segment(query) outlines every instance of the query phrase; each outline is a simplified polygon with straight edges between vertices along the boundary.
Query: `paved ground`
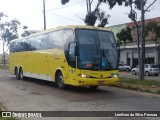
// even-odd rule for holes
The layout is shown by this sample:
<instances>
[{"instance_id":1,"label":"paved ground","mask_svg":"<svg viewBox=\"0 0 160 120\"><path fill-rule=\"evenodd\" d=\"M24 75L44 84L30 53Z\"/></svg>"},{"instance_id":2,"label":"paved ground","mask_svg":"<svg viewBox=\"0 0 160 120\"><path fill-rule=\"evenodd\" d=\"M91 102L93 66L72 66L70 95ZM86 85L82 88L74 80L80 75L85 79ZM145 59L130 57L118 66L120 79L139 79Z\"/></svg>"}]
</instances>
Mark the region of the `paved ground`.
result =
<instances>
[{"instance_id":1,"label":"paved ground","mask_svg":"<svg viewBox=\"0 0 160 120\"><path fill-rule=\"evenodd\" d=\"M46 82L32 79L20 80L15 79L13 75L9 75L8 71L0 70L0 101L9 109L7 110L19 111L23 110L24 111L76 111L130 111L160 111L160 96L155 94L144 93L142 92L123 89L119 88L111 87L100 87L97 91L92 91L87 88L82 88L70 87L66 90L59 90L55 85L50 82ZM126 118L103 118L105 117L97 118L77 118L71 117L73 118L54 118L58 120L75 120L79 119L88 120L110 120L108 119L115 120L151 120L151 119L155 120L160 118ZM44 120L49 120L47 119L53 120L53 118L45 118L41 118ZM28 120L29 118L25 119Z\"/></svg>"}]
</instances>

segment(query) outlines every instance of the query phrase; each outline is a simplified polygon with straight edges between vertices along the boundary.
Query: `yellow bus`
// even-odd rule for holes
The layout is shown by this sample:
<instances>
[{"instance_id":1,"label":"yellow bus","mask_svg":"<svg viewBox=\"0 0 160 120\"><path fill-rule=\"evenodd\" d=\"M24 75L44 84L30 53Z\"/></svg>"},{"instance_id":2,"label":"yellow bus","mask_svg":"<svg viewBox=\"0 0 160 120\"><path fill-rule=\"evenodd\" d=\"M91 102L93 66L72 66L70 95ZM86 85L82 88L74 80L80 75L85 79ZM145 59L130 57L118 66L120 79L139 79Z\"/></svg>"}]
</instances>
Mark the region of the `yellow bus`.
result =
<instances>
[{"instance_id":1,"label":"yellow bus","mask_svg":"<svg viewBox=\"0 0 160 120\"><path fill-rule=\"evenodd\" d=\"M118 78L118 64L117 49L114 34L110 31L103 28L87 26L64 26L66 27L61 27L54 29L49 30L34 34L27 37L22 38L14 40L10 42L9 67L10 73L16 75L17 79L22 79L25 77L40 79L55 82L59 88L64 89L66 85L81 86L88 86L93 89L96 89L98 86L113 85L117 84Z\"/></svg>"}]
</instances>

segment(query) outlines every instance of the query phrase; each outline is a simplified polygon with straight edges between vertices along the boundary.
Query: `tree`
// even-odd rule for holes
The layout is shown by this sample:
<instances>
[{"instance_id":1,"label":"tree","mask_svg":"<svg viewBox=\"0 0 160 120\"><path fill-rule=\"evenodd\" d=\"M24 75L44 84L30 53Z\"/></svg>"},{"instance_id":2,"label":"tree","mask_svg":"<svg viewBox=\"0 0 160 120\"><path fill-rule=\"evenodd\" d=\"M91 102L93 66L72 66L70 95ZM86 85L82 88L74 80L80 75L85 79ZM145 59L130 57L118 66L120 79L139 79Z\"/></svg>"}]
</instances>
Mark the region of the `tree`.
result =
<instances>
[{"instance_id":1,"label":"tree","mask_svg":"<svg viewBox=\"0 0 160 120\"><path fill-rule=\"evenodd\" d=\"M101 23L98 24L98 27L105 27L106 24L108 24L108 17L109 19L110 15L106 14L106 12L100 9L100 5L105 2L102 1L104 0L98 0L97 4L94 10L92 12L91 9L93 1L93 0L92 1L88 0L86 0L87 4L87 13L84 21L87 25L94 26L97 20Z\"/></svg>"},{"instance_id":2,"label":"tree","mask_svg":"<svg viewBox=\"0 0 160 120\"><path fill-rule=\"evenodd\" d=\"M21 23L16 19L14 19L9 22L5 22L2 34L1 38L3 39L1 40L5 40L3 41L8 43L12 40L18 38L18 27Z\"/></svg>"},{"instance_id":3,"label":"tree","mask_svg":"<svg viewBox=\"0 0 160 120\"><path fill-rule=\"evenodd\" d=\"M157 45L157 38L159 38L160 36L160 26L158 24L160 21L158 22L149 22L146 26L146 32L147 32L146 36L150 33L148 32L152 33L152 40L155 40Z\"/></svg>"},{"instance_id":4,"label":"tree","mask_svg":"<svg viewBox=\"0 0 160 120\"><path fill-rule=\"evenodd\" d=\"M119 42L120 40L122 44L123 43L125 45L127 41L132 42L133 39L131 33L131 28L128 27L123 29L118 33L116 35L118 39Z\"/></svg>"},{"instance_id":5,"label":"tree","mask_svg":"<svg viewBox=\"0 0 160 120\"><path fill-rule=\"evenodd\" d=\"M97 20L99 21L98 27L105 27L106 24L108 24L108 18L111 16L107 14L106 13L106 12L100 9L100 5L103 3L104 3L105 0L98 0L97 4L93 11L90 10L92 10L91 7L92 9L92 4L94 0L86 0L87 6L87 13L84 19L83 19L86 24L87 25L94 26ZM69 0L61 0L61 2L63 5L69 2Z\"/></svg>"},{"instance_id":6,"label":"tree","mask_svg":"<svg viewBox=\"0 0 160 120\"><path fill-rule=\"evenodd\" d=\"M149 38L155 41L156 43L156 48L158 52L158 63L157 63L159 66L160 68L160 46L157 46L158 37L159 39L160 37L160 26L158 25L160 21L158 22L150 22L146 25L145 32L146 30L146 35L144 36L148 37L147 36L151 37Z\"/></svg>"},{"instance_id":7,"label":"tree","mask_svg":"<svg viewBox=\"0 0 160 120\"><path fill-rule=\"evenodd\" d=\"M12 40L18 38L18 25L19 27L21 23L16 19L14 19L8 22L7 21L3 22L1 22L5 20L1 20L5 17L9 17L2 12L0 14L0 40L2 40L3 44L3 54L4 66L5 64L5 55L7 51L4 50L4 45L7 44Z\"/></svg>"},{"instance_id":8,"label":"tree","mask_svg":"<svg viewBox=\"0 0 160 120\"><path fill-rule=\"evenodd\" d=\"M63 5L69 2L69 0L61 0L61 2Z\"/></svg>"},{"instance_id":9,"label":"tree","mask_svg":"<svg viewBox=\"0 0 160 120\"><path fill-rule=\"evenodd\" d=\"M144 8L145 4L146 6L147 0L102 0L107 3L108 3L108 4L111 10L116 4L117 4L121 6L121 5L125 5L126 7L130 7L130 12L128 16L135 24L137 33L137 42L138 54L138 58L140 71L139 78L140 80L144 80L144 69L145 53L145 40L144 36L145 38L144 31L145 33L144 28L144 16L145 12L148 12L150 7L158 0L153 0L148 6L147 5L145 10ZM137 14L135 10L135 9L140 10L141 10L141 33L140 33L138 28L139 26L137 22ZM142 53L139 46L140 44L140 37L141 35L142 43Z\"/></svg>"},{"instance_id":10,"label":"tree","mask_svg":"<svg viewBox=\"0 0 160 120\"><path fill-rule=\"evenodd\" d=\"M135 25L136 31L137 35L136 33L137 37L136 35L137 39L137 43L138 55L138 63L140 71L139 78L141 79L142 77L141 70L142 72L141 67L142 69L141 65L142 67L141 63L142 65L141 61L141 57L140 53L141 55L140 46L140 38L141 34L139 30L139 26L137 22L137 14L135 10L133 10L133 1L131 0L127 2L126 1L125 5L130 7L130 13L128 15L129 18L133 21ZM136 2L135 5L136 3L135 7L138 9L140 9L140 5L138 4L141 4L137 1L134 2Z\"/></svg>"},{"instance_id":11,"label":"tree","mask_svg":"<svg viewBox=\"0 0 160 120\"><path fill-rule=\"evenodd\" d=\"M24 32L20 35L23 37L29 36L31 34L30 31L29 31L27 26L23 26L23 28Z\"/></svg>"},{"instance_id":12,"label":"tree","mask_svg":"<svg viewBox=\"0 0 160 120\"><path fill-rule=\"evenodd\" d=\"M101 4L102 3L107 3L109 6L111 10L115 5L119 4L118 5L120 6L125 5L123 6L130 7L130 12L128 16L136 25L137 32L137 36L138 42L137 41L138 54L139 66L140 70L140 74L139 76L140 80L144 80L144 69L145 53L145 46L144 25L144 16L145 12L148 12L150 8L157 0L153 0L152 2L148 2L150 3L149 5L145 7L147 9L144 9L144 7L148 1L146 0L98 0L97 6ZM141 32L142 30L141 34L138 29L139 25L138 27L137 20L137 14L135 10L135 9L140 10L141 10ZM86 19L92 20L92 25L95 22L96 18L95 13L90 13L88 18ZM140 41L140 37L141 35L142 43L142 53L139 46ZM90 2L86 2L88 3L92 3L93 1L94 0L89 1L91 0L85 0ZM65 1L70 1L68 0L62 0ZM90 9L89 7L86 8ZM142 55L142 60L141 58Z\"/></svg>"},{"instance_id":13,"label":"tree","mask_svg":"<svg viewBox=\"0 0 160 120\"><path fill-rule=\"evenodd\" d=\"M120 47L123 43L125 45L127 41L132 42L133 39L131 33L131 28L128 27L123 29L118 33L116 35L118 39L117 41L118 51L118 57L120 60Z\"/></svg>"}]
</instances>

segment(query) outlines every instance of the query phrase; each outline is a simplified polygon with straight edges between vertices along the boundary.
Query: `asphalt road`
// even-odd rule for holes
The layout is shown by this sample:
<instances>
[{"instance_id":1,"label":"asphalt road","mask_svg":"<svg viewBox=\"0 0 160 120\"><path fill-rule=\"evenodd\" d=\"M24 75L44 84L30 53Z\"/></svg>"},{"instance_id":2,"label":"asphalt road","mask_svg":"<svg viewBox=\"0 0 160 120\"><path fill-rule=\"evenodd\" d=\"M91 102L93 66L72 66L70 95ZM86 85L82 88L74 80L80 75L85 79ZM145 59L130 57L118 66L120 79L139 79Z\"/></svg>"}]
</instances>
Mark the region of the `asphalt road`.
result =
<instances>
[{"instance_id":1,"label":"asphalt road","mask_svg":"<svg viewBox=\"0 0 160 120\"><path fill-rule=\"evenodd\" d=\"M138 79L139 77L139 75L132 75L131 72L119 72L119 76L123 78L133 78ZM148 80L160 80L160 75L158 76L145 76L145 79Z\"/></svg>"},{"instance_id":2,"label":"asphalt road","mask_svg":"<svg viewBox=\"0 0 160 120\"><path fill-rule=\"evenodd\" d=\"M155 94L145 93L144 92L128 90L114 87L100 87L95 91L91 91L90 89L86 88L69 87L67 90L61 90L55 87L54 83L37 80L30 79L22 80L17 80L13 75L9 75L8 71L0 70L0 101L6 106L8 110L17 111L160 111L160 96ZM62 120L75 120L79 119L88 120L129 120L151 120L151 119L155 120L159 120L159 118L148 117L146 118L133 117L129 118L125 117L109 117L111 118L106 117L82 118L84 117L77 118L71 117L73 118L56 117L58 118L42 118L42 120L55 120L53 119ZM30 118L25 118L25 120L32 119ZM35 120L39 120L39 118Z\"/></svg>"}]
</instances>

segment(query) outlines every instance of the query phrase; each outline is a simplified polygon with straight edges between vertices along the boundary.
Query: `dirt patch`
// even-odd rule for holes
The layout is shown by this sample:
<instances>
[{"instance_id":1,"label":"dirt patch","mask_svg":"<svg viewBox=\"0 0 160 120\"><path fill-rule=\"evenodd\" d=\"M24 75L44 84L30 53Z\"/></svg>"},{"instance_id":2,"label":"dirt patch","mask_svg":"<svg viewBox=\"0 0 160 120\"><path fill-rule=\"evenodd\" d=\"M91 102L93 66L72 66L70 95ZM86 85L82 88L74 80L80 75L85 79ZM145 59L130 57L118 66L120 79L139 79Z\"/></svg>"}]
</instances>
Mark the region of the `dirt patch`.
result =
<instances>
[{"instance_id":1,"label":"dirt patch","mask_svg":"<svg viewBox=\"0 0 160 120\"><path fill-rule=\"evenodd\" d=\"M43 95L43 94L36 92L31 92L31 94L38 95Z\"/></svg>"},{"instance_id":2,"label":"dirt patch","mask_svg":"<svg viewBox=\"0 0 160 120\"><path fill-rule=\"evenodd\" d=\"M118 84L117 87L119 87L127 89L137 90L141 91L154 93L159 94L160 94L160 88L155 86L147 86L134 84L122 83Z\"/></svg>"}]
</instances>

